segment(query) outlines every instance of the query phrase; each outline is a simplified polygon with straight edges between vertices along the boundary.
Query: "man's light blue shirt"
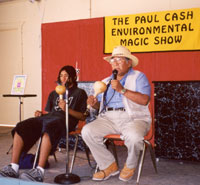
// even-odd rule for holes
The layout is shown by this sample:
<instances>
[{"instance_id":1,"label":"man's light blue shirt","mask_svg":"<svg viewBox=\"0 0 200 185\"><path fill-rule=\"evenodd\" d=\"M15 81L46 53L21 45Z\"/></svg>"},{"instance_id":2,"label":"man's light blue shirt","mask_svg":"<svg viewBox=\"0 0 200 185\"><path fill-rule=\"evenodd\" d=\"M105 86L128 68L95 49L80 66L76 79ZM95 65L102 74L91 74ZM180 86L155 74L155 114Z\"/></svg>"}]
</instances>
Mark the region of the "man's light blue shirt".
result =
<instances>
[{"instance_id":1,"label":"man's light blue shirt","mask_svg":"<svg viewBox=\"0 0 200 185\"><path fill-rule=\"evenodd\" d=\"M124 107L124 105L122 99L122 94L112 89L111 85L106 86L108 87L105 98L104 105L105 106L106 104L106 107L111 107L115 108ZM150 98L151 92L151 87L147 78L144 73L143 74L141 71L136 80L136 92L140 92L140 93L148 95ZM128 72L120 81L123 87L125 84L126 79L129 74L133 73L134 70L131 68ZM102 93L97 96L98 100L98 101L102 101L101 100L103 93ZM110 75L111 79L113 79L113 75Z\"/></svg>"}]
</instances>

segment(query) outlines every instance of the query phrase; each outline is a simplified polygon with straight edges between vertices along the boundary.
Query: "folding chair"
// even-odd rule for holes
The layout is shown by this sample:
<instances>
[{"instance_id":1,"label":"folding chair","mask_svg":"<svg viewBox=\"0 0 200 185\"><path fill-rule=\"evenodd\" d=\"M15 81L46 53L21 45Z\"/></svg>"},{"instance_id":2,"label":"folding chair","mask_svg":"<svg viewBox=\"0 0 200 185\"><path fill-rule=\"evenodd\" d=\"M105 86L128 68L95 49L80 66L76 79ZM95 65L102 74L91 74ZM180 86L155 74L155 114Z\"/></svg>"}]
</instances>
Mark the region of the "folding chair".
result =
<instances>
[{"instance_id":1,"label":"folding chair","mask_svg":"<svg viewBox=\"0 0 200 185\"><path fill-rule=\"evenodd\" d=\"M84 141L82 140L81 133L81 131L84 125L86 124L85 121L79 121L79 123L77 129L74 131L69 133L69 136L71 136L75 137L75 143L73 153L71 164L69 173L70 172L71 173L72 172L75 161L76 155L77 154L78 142L80 141L83 141L82 143L83 143L83 145L86 155L88 163L91 168L95 168L93 167L92 166L90 160L89 153L89 149L86 145Z\"/></svg>"},{"instance_id":2,"label":"folding chair","mask_svg":"<svg viewBox=\"0 0 200 185\"><path fill-rule=\"evenodd\" d=\"M71 165L69 170L70 174L72 172L75 161L76 156L78 147L79 144L79 146L81 145L84 150L86 154L87 160L90 167L93 168L91 163L90 160L89 153L89 149L86 145L84 141L82 139L81 135L81 131L83 127L86 123L85 121L79 121L79 122L75 131L70 132L69 135L70 139L72 137L76 138L75 139L72 158L71 163ZM66 140L64 137L62 140L62 146L63 144L65 149ZM61 147L59 147L59 151L61 151Z\"/></svg>"}]
</instances>

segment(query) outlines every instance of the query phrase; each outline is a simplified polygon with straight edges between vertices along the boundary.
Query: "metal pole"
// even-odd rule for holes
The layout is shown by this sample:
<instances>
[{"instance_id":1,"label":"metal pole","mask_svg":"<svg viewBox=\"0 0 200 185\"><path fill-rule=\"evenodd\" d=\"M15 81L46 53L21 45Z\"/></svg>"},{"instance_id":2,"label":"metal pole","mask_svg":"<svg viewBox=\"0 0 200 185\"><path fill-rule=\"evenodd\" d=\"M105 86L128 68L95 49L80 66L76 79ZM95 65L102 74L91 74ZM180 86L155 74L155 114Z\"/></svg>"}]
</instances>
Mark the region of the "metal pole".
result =
<instances>
[{"instance_id":1,"label":"metal pole","mask_svg":"<svg viewBox=\"0 0 200 185\"><path fill-rule=\"evenodd\" d=\"M69 122L68 115L68 89L66 89L66 111L65 109L66 115L66 152L67 156L66 163L66 172L68 175L69 169L69 143L68 145L69 141L68 142L69 138L69 127L68 120Z\"/></svg>"},{"instance_id":2,"label":"metal pole","mask_svg":"<svg viewBox=\"0 0 200 185\"><path fill-rule=\"evenodd\" d=\"M24 103L21 101L21 97L19 97L19 120L21 123L21 105Z\"/></svg>"},{"instance_id":3,"label":"metal pole","mask_svg":"<svg viewBox=\"0 0 200 185\"><path fill-rule=\"evenodd\" d=\"M59 184L72 184L80 182L80 177L76 175L71 173L71 171L69 174L69 143L68 145L69 141L69 125L68 120L69 122L68 115L69 117L68 112L68 88L66 91L66 111L65 109L66 115L66 153L67 157L66 162L66 172L65 174L61 174L55 177L54 182L58 183Z\"/></svg>"}]
</instances>

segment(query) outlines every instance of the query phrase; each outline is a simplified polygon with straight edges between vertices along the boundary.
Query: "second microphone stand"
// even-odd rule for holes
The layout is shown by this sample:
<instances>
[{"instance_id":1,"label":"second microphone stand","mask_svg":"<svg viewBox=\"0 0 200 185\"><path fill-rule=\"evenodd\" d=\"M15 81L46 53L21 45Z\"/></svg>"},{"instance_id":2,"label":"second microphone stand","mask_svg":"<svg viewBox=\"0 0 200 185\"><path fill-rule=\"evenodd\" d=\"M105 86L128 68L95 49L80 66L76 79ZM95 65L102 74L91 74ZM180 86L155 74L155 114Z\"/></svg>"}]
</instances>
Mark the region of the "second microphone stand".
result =
<instances>
[{"instance_id":1,"label":"second microphone stand","mask_svg":"<svg viewBox=\"0 0 200 185\"><path fill-rule=\"evenodd\" d=\"M72 184L80 182L80 177L76 175L71 173L71 170L69 173L69 144L68 146L69 140L69 125L68 120L69 122L68 117L68 89L66 89L66 152L67 156L66 163L66 172L65 174L61 174L55 177L54 182L60 184Z\"/></svg>"}]
</instances>

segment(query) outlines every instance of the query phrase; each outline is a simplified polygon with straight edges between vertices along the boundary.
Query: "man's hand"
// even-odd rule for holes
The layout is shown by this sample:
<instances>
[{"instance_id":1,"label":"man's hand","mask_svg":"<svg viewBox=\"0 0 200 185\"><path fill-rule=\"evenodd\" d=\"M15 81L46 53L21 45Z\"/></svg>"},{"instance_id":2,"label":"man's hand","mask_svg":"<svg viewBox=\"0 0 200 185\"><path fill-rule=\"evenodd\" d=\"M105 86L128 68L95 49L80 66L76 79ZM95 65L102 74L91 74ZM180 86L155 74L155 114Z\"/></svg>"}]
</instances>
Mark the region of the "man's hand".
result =
<instances>
[{"instance_id":1,"label":"man's hand","mask_svg":"<svg viewBox=\"0 0 200 185\"><path fill-rule=\"evenodd\" d=\"M35 117L39 117L42 116L42 111L36 110L34 114Z\"/></svg>"},{"instance_id":2,"label":"man's hand","mask_svg":"<svg viewBox=\"0 0 200 185\"><path fill-rule=\"evenodd\" d=\"M111 80L111 85L112 89L113 89L118 92L120 92L123 88L123 87L120 82L119 80Z\"/></svg>"},{"instance_id":3,"label":"man's hand","mask_svg":"<svg viewBox=\"0 0 200 185\"><path fill-rule=\"evenodd\" d=\"M94 105L98 102L97 98L96 98L92 95L90 95L87 100L87 104L91 106L91 107L96 106Z\"/></svg>"}]
</instances>

